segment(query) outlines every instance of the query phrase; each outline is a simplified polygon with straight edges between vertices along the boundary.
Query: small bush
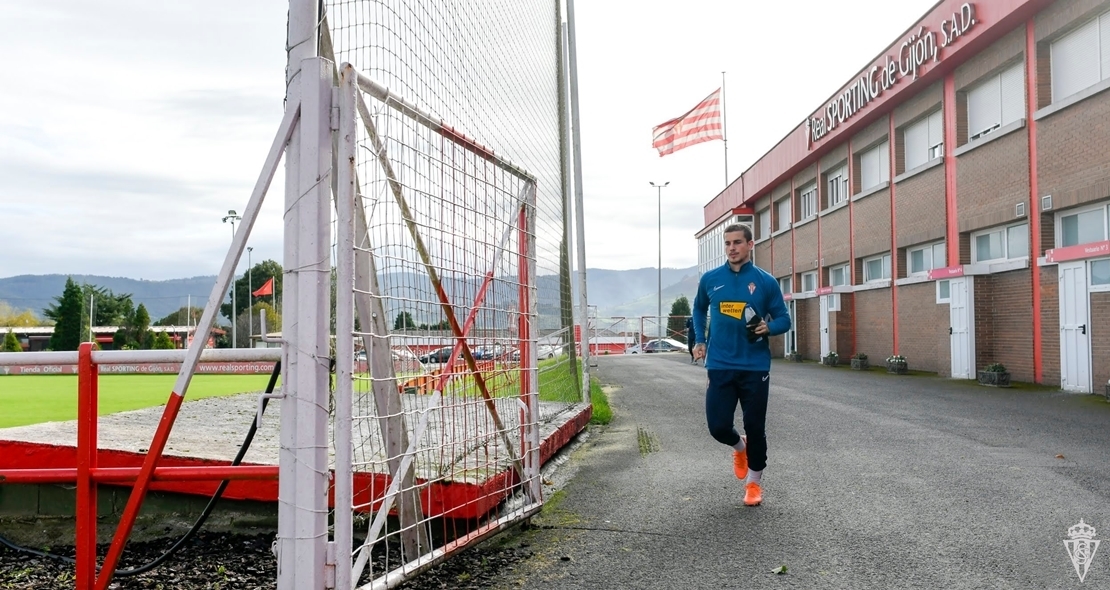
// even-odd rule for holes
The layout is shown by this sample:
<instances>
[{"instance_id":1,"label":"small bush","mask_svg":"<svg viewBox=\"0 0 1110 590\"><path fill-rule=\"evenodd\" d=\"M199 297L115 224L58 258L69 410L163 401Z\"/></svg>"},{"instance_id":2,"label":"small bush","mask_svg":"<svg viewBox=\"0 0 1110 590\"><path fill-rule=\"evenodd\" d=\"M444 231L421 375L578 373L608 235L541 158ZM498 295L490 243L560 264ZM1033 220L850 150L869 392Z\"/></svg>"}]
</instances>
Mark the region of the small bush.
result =
<instances>
[{"instance_id":1,"label":"small bush","mask_svg":"<svg viewBox=\"0 0 1110 590\"><path fill-rule=\"evenodd\" d=\"M994 363L987 365L984 369L985 372L999 373L1003 373L1008 372L1006 368L1003 364L999 363Z\"/></svg>"},{"instance_id":2,"label":"small bush","mask_svg":"<svg viewBox=\"0 0 1110 590\"><path fill-rule=\"evenodd\" d=\"M852 357L851 358L859 360L867 360L868 356L864 353L860 352L858 352Z\"/></svg>"},{"instance_id":3,"label":"small bush","mask_svg":"<svg viewBox=\"0 0 1110 590\"><path fill-rule=\"evenodd\" d=\"M14 331L9 330L3 340L3 342L0 346L0 352L23 352L23 349L18 339L13 332Z\"/></svg>"}]
</instances>

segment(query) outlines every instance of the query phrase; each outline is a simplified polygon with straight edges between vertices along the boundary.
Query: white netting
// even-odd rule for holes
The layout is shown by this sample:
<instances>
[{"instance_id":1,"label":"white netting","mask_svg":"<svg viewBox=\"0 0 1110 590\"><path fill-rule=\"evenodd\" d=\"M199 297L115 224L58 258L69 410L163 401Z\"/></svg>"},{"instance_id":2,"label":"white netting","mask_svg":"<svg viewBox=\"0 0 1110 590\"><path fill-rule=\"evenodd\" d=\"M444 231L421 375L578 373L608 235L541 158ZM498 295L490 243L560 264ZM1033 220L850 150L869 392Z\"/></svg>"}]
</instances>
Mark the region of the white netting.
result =
<instances>
[{"instance_id":1,"label":"white netting","mask_svg":"<svg viewBox=\"0 0 1110 590\"><path fill-rule=\"evenodd\" d=\"M432 551L449 551L498 517L498 507L536 478L527 451L538 453L535 444L576 416L584 397L573 339L568 208L564 199L563 155L569 144L563 134L558 0L510 2L456 2L448 0L359 0L327 3L321 55L338 63L350 63L364 78L359 94L365 108L356 125L357 212L355 218L356 350L353 409L354 506L343 508L367 516L374 549L355 553L356 563L369 557L359 582L382 581L385 573L403 577L426 563ZM378 514L384 497L393 502L388 520Z\"/></svg>"}]
</instances>

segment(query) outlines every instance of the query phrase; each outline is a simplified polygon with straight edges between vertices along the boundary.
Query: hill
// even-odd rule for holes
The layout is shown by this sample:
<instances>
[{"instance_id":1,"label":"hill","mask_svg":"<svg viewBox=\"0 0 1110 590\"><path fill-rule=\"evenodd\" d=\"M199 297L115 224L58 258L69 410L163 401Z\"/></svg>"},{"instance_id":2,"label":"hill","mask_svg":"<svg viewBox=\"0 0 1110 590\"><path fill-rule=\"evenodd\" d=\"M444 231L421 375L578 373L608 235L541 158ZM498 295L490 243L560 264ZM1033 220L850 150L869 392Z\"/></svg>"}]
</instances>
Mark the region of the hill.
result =
<instances>
[{"instance_id":1,"label":"hill","mask_svg":"<svg viewBox=\"0 0 1110 590\"><path fill-rule=\"evenodd\" d=\"M635 317L656 314L659 273L653 267L629 270L587 269L587 291L590 305L597 306L597 315ZM153 319L161 318L192 302L193 306L204 306L214 283L216 276L205 276L159 281L89 275L71 275L78 284L86 283L105 288L116 294L131 294L134 304L144 303ZM52 304L63 290L68 275L53 274L49 275L22 275L0 279L0 302L5 302L17 310L30 309L42 318L42 310ZM667 315L674 300L683 294L692 301L697 287L696 267L682 269L664 268L662 272L663 313ZM454 289L446 289L469 302L478 285L467 285ZM410 277L382 277L382 284L419 284ZM547 291L556 277L538 277L543 289ZM491 295L496 301L516 294L507 293ZM431 287L427 284L416 291L431 294Z\"/></svg>"}]
</instances>

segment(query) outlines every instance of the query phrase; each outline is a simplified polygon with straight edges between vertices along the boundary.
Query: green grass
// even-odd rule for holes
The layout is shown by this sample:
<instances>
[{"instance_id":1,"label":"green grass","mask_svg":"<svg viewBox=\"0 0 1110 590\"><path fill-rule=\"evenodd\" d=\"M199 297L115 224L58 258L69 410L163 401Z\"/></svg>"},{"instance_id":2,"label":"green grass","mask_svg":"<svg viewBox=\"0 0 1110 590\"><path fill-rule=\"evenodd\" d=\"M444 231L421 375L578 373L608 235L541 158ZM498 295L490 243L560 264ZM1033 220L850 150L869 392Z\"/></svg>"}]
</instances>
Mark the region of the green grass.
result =
<instances>
[{"instance_id":1,"label":"green grass","mask_svg":"<svg viewBox=\"0 0 1110 590\"><path fill-rule=\"evenodd\" d=\"M612 411L608 401L608 397L602 388L599 381L595 378L591 378L590 390L591 402L593 406L590 424L607 425L612 419Z\"/></svg>"},{"instance_id":2,"label":"green grass","mask_svg":"<svg viewBox=\"0 0 1110 590\"><path fill-rule=\"evenodd\" d=\"M77 375L15 375L0 377L0 428L56 421L75 420L77 413ZM103 375L99 377L99 401L98 414L102 415L163 405L167 401L177 377L172 375ZM264 390L270 375L215 375L205 374L192 377L185 401Z\"/></svg>"}]
</instances>

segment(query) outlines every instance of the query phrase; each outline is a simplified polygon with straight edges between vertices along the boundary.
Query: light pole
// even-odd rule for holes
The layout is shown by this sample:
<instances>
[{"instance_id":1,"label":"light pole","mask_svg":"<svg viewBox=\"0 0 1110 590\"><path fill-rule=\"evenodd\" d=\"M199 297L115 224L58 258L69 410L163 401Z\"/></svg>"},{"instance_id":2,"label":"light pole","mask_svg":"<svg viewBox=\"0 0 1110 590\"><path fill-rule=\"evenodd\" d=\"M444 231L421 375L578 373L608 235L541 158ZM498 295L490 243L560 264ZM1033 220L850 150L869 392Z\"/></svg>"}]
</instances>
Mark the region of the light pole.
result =
<instances>
[{"instance_id":1,"label":"light pole","mask_svg":"<svg viewBox=\"0 0 1110 590\"><path fill-rule=\"evenodd\" d=\"M657 185L654 181L649 181L650 185L657 188L658 226L658 252L657 275L657 320L662 325L661 282L661 189L669 185L669 181ZM660 337L665 337L666 333L664 328Z\"/></svg>"},{"instance_id":2,"label":"light pole","mask_svg":"<svg viewBox=\"0 0 1110 590\"><path fill-rule=\"evenodd\" d=\"M234 280L235 272L233 272L232 283L232 312L231 316L232 338L232 348L237 348L236 316L236 298ZM223 223L231 222L231 226L233 242L234 244L235 230L235 223L242 218L237 214L235 210L229 210L227 215L223 217Z\"/></svg>"},{"instance_id":3,"label":"light pole","mask_svg":"<svg viewBox=\"0 0 1110 590\"><path fill-rule=\"evenodd\" d=\"M249 348L253 347L253 295L252 271L251 254L254 248L248 246L248 295L249 299L248 312L248 328L249 332L248 345Z\"/></svg>"}]
</instances>

